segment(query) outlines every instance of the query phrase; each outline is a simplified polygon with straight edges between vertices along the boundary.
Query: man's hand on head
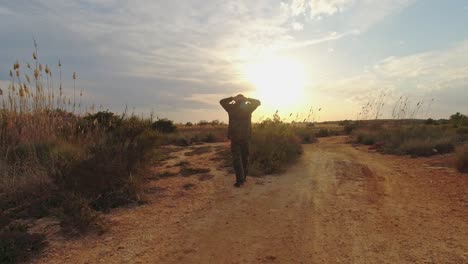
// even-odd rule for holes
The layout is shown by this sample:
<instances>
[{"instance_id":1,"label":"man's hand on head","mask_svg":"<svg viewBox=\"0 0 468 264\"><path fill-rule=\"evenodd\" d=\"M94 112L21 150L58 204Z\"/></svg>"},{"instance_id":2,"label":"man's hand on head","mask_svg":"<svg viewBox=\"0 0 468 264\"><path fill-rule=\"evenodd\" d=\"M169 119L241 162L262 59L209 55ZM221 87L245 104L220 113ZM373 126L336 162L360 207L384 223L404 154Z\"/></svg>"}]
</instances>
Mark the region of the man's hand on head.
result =
<instances>
[{"instance_id":1,"label":"man's hand on head","mask_svg":"<svg viewBox=\"0 0 468 264\"><path fill-rule=\"evenodd\" d=\"M241 94L238 95L234 97L234 101L239 104L245 103L244 102L248 99L245 97Z\"/></svg>"}]
</instances>

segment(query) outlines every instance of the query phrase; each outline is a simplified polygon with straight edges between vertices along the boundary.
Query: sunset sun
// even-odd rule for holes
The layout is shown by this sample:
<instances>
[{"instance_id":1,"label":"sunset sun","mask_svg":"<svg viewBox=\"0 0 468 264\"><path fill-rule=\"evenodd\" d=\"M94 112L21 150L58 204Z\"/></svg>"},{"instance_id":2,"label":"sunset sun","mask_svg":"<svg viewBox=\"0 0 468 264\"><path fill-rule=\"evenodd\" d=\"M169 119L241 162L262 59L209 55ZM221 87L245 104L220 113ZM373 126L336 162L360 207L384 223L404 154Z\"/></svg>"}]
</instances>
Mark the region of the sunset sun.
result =
<instances>
[{"instance_id":1,"label":"sunset sun","mask_svg":"<svg viewBox=\"0 0 468 264\"><path fill-rule=\"evenodd\" d=\"M276 109L288 108L298 103L303 99L305 82L306 77L303 66L294 60L283 58L278 58L276 59L268 60L251 64L246 67L246 78L255 88L255 94L267 108Z\"/></svg>"}]
</instances>

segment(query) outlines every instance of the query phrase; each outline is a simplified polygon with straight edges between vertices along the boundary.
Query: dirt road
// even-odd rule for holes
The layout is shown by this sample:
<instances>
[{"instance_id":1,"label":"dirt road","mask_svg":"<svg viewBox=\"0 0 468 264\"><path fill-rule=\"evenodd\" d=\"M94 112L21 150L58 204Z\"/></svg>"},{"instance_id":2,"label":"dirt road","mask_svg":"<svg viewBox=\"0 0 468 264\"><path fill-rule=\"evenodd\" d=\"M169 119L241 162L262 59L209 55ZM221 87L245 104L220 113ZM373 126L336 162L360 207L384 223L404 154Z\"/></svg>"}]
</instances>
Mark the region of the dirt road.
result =
<instances>
[{"instance_id":1,"label":"dirt road","mask_svg":"<svg viewBox=\"0 0 468 264\"><path fill-rule=\"evenodd\" d=\"M106 216L111 223L110 231L101 236L90 236L73 240L52 239L49 248L37 262L42 263L404 263L468 263L468 178L449 168L433 166L433 159L413 159L402 157L385 156L346 144L343 137L326 138L313 145L307 145L300 161L283 175L260 178L251 178L243 188L238 189L232 188L233 178L224 169L216 170L212 164L215 150L224 147L218 144L211 146L211 150L200 155L186 156L187 150L177 151L174 163L166 164L165 168L173 168L175 163L184 158L199 166L212 166L211 173L184 177L177 176L151 181L148 187L149 203L143 206L117 210Z\"/></svg>"}]
</instances>

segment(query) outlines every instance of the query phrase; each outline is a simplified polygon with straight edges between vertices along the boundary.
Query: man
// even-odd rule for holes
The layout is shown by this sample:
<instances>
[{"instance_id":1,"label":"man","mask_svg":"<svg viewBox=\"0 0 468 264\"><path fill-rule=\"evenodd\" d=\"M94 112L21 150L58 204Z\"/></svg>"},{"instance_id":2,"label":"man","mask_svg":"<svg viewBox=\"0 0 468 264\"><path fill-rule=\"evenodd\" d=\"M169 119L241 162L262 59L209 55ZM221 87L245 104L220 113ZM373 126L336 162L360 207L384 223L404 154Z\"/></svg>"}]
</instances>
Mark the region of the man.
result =
<instances>
[{"instance_id":1,"label":"man","mask_svg":"<svg viewBox=\"0 0 468 264\"><path fill-rule=\"evenodd\" d=\"M231 140L231 149L233 160L233 165L236 176L236 180L235 187L240 187L245 182L248 171L248 165L249 147L251 135L251 116L253 111L261 104L259 100L244 97L241 93L235 97L231 97L220 100L221 106L228 112L229 118L228 138Z\"/></svg>"}]
</instances>

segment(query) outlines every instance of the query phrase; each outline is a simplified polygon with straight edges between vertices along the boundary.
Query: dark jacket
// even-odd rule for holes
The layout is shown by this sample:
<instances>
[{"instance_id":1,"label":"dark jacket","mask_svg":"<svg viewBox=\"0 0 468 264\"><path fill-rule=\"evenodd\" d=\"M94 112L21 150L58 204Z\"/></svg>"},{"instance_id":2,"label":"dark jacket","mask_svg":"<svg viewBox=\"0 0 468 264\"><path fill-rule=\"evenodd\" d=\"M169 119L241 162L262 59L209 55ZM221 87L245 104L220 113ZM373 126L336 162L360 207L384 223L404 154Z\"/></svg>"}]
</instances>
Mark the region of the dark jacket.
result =
<instances>
[{"instance_id":1,"label":"dark jacket","mask_svg":"<svg viewBox=\"0 0 468 264\"><path fill-rule=\"evenodd\" d=\"M223 108L227 111L229 115L229 119L228 138L234 141L241 141L250 140L251 134L251 116L253 111L260 105L260 101L255 99L247 98L242 98L241 100L237 101L232 97L221 99L220 103Z\"/></svg>"}]
</instances>

